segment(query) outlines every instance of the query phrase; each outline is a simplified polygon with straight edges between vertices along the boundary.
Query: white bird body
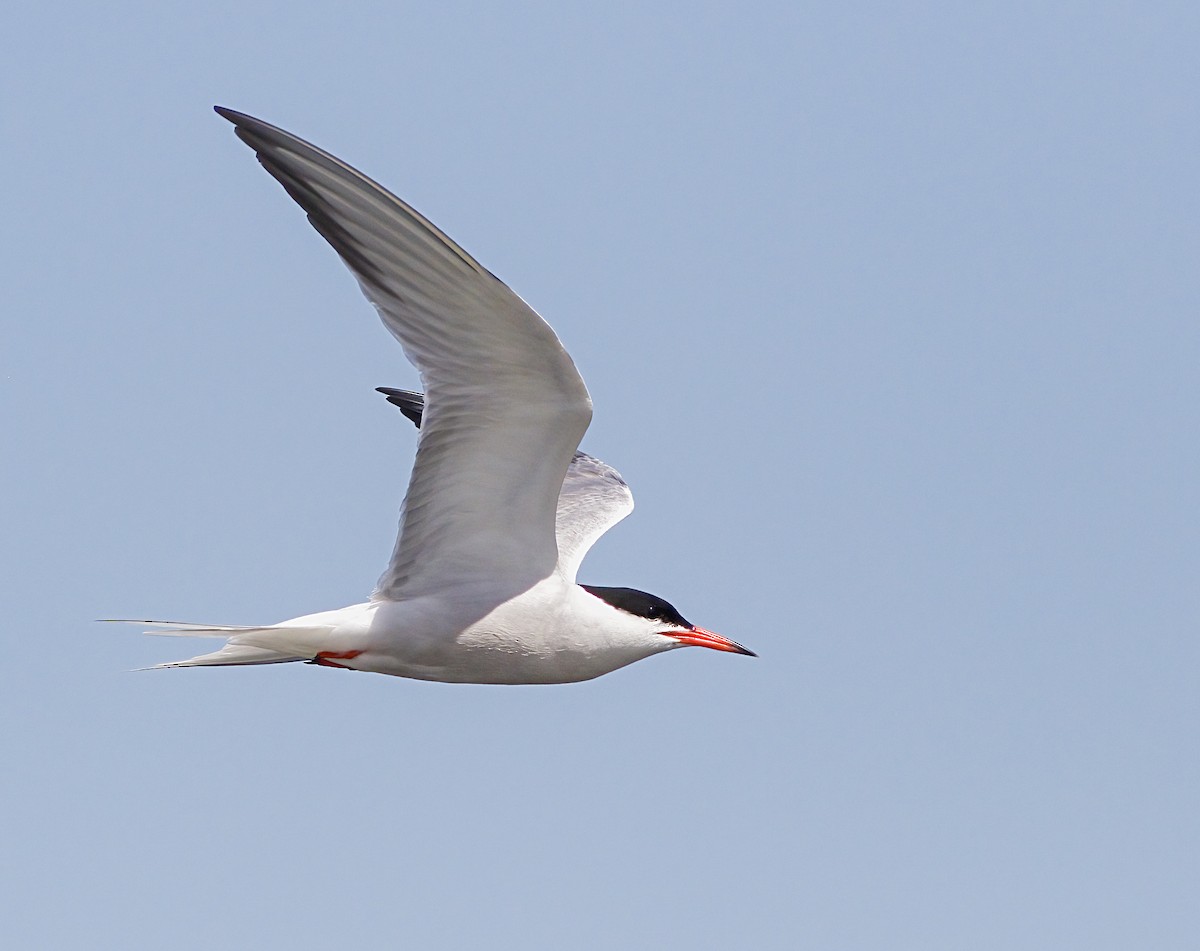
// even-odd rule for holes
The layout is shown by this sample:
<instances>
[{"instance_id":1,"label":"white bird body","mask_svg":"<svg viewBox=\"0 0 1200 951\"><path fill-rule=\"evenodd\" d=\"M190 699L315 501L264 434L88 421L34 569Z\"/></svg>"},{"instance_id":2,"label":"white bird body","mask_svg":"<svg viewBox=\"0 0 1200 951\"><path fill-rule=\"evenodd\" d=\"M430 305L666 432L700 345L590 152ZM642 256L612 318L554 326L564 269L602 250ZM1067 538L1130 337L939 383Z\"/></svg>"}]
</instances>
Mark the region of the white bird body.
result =
<instances>
[{"instance_id":1,"label":"white bird body","mask_svg":"<svg viewBox=\"0 0 1200 951\"><path fill-rule=\"evenodd\" d=\"M156 622L156 633L227 638L221 650L160 667L255 665L300 661L424 680L501 684L565 683L591 679L653 654L688 645L751 654L735 642L690 624L666 601L633 589L583 586L574 582L579 564L594 541L633 509L632 494L615 469L576 450L591 417L591 401L576 368L549 326L514 293L412 208L351 167L289 133L247 115L217 108L343 259L421 376L426 394L383 390L420 428L417 456L404 502L396 548L369 602L256 628Z\"/></svg>"},{"instance_id":2,"label":"white bird body","mask_svg":"<svg viewBox=\"0 0 1200 951\"><path fill-rule=\"evenodd\" d=\"M401 601L372 601L288 620L265 628L208 629L230 639L222 650L182 662L194 666L309 661L325 665L423 680L461 683L528 684L568 683L592 679L659 652L685 645L650 629L635 616L625 616L579 586L555 574L514 597L501 590L456 591L449 595L432 594ZM202 636L205 632L195 629L183 633Z\"/></svg>"}]
</instances>

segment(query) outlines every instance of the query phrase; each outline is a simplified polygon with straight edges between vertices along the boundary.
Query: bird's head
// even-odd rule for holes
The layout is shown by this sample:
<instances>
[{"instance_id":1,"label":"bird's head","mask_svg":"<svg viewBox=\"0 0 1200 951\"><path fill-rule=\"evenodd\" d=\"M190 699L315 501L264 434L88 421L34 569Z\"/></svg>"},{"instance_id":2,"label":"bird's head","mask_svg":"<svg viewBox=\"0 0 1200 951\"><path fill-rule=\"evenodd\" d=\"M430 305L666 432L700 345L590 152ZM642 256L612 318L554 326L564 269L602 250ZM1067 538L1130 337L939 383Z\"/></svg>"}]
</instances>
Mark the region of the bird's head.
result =
<instances>
[{"instance_id":1,"label":"bird's head","mask_svg":"<svg viewBox=\"0 0 1200 951\"><path fill-rule=\"evenodd\" d=\"M664 649L683 646L697 646L752 656L756 656L753 651L723 636L696 626L685 620L675 607L660 597L633 588L581 585L586 591L627 615L644 620L646 631L667 639Z\"/></svg>"}]
</instances>

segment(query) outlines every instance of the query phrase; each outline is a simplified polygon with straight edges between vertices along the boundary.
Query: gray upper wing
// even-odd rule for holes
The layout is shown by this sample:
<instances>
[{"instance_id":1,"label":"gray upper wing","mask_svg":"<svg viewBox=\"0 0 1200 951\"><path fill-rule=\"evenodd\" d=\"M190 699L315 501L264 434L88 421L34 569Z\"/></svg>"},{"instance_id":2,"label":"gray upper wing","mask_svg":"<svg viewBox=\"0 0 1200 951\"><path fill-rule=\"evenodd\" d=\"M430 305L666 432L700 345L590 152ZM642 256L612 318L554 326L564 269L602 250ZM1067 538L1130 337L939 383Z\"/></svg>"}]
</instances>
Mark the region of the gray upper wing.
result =
<instances>
[{"instance_id":1,"label":"gray upper wing","mask_svg":"<svg viewBox=\"0 0 1200 951\"><path fill-rule=\"evenodd\" d=\"M283 130L246 115L218 108L266 169L306 211L310 222L338 253L420 374L428 402L394 553L372 597L392 600L473 581L504 582L520 588L552 573L557 565L555 515L564 475L591 416L591 403L582 379L551 328L514 293L411 207L342 161Z\"/></svg>"}]
</instances>

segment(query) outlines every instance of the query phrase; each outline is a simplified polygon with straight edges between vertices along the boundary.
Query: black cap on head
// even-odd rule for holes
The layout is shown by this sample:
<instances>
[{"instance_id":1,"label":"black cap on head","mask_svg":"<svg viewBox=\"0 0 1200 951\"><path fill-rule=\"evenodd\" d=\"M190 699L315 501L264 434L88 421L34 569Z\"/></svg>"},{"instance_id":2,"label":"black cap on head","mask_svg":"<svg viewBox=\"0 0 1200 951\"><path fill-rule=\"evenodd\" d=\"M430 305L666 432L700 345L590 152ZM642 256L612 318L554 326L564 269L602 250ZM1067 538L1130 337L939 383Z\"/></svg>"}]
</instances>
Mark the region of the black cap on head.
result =
<instances>
[{"instance_id":1,"label":"black cap on head","mask_svg":"<svg viewBox=\"0 0 1200 951\"><path fill-rule=\"evenodd\" d=\"M625 587L610 587L581 585L585 590L616 608L632 615L687 629L694 627L670 603L659 597L639 590Z\"/></svg>"}]
</instances>

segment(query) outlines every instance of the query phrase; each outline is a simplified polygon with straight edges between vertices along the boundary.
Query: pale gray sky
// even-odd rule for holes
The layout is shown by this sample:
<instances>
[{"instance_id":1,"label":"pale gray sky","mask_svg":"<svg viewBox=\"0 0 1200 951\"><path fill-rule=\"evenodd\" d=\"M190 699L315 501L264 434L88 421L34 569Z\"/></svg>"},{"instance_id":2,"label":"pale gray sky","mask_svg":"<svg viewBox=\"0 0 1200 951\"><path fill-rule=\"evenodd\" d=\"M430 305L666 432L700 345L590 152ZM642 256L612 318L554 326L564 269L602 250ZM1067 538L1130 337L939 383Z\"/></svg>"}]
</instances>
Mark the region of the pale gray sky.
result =
<instances>
[{"instance_id":1,"label":"pale gray sky","mask_svg":"<svg viewBox=\"0 0 1200 951\"><path fill-rule=\"evenodd\" d=\"M9 13L0 59L6 163L0 549L8 672L2 689L5 839L0 876L0 933L7 946L50 948L334 948L1193 949L1199 940L1198 374L1197 8L1192 4L837 3L676 6L242 3L116 3L24 6ZM417 382L346 271L210 106L217 103L262 116L347 159L417 206L539 309L571 349L597 404L585 448L617 466L633 485L639 509L592 552L580 580L645 588L762 654L758 660L690 650L659 657L588 684L553 688L454 687L305 667L127 673L195 647L90 622L114 614L251 624L360 601L386 563L415 433L371 388Z\"/></svg>"}]
</instances>

